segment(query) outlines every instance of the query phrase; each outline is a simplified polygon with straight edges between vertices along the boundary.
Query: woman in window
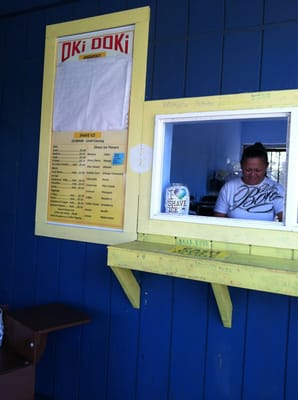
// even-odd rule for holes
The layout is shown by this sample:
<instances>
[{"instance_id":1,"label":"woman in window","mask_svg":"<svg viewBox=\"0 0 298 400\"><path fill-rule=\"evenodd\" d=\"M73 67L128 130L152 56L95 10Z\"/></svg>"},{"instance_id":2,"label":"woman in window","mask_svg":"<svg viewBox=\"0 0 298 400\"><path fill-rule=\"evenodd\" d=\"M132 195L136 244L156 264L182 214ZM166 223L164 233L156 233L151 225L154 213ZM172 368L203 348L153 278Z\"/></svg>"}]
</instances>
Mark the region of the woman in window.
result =
<instances>
[{"instance_id":1,"label":"woman in window","mask_svg":"<svg viewBox=\"0 0 298 400\"><path fill-rule=\"evenodd\" d=\"M221 217L274 221L275 220L282 221L283 216L284 198L284 190L283 186L266 176L268 165L268 160L266 148L258 142L250 146L244 149L241 159L242 176L235 178L228 182L221 188L214 210L214 216Z\"/></svg>"}]
</instances>

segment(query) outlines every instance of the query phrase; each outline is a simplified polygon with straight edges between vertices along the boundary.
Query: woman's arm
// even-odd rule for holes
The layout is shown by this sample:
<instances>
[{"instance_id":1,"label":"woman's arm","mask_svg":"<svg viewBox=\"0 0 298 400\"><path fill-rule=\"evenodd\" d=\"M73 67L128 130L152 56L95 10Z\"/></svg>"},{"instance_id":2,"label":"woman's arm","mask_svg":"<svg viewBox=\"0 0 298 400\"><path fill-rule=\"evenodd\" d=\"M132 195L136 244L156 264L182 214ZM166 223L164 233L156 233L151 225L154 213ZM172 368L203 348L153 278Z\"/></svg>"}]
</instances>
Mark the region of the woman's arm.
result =
<instances>
[{"instance_id":1,"label":"woman's arm","mask_svg":"<svg viewBox=\"0 0 298 400\"><path fill-rule=\"evenodd\" d=\"M213 214L213 216L217 217L221 217L224 218L228 217L228 208L229 208L227 191L228 183L226 183L221 189L218 195L214 209Z\"/></svg>"},{"instance_id":2,"label":"woman's arm","mask_svg":"<svg viewBox=\"0 0 298 400\"><path fill-rule=\"evenodd\" d=\"M215 217L223 217L223 218L227 217L227 214L222 213L218 212L215 211L214 214Z\"/></svg>"}]
</instances>

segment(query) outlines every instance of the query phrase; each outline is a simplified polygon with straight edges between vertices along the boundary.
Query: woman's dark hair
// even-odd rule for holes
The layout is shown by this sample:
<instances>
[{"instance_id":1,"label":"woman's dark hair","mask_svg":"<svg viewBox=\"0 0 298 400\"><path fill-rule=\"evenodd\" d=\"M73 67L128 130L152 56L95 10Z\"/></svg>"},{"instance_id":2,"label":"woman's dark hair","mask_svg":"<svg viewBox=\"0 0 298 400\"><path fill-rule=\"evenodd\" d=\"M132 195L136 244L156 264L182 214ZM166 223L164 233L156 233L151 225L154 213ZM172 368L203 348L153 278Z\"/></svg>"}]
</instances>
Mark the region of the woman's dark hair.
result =
<instances>
[{"instance_id":1,"label":"woman's dark hair","mask_svg":"<svg viewBox=\"0 0 298 400\"><path fill-rule=\"evenodd\" d=\"M247 147L243 150L242 156L240 162L242 166L243 162L249 158L261 158L267 166L268 164L268 158L266 149L261 142L257 142L256 143Z\"/></svg>"}]
</instances>

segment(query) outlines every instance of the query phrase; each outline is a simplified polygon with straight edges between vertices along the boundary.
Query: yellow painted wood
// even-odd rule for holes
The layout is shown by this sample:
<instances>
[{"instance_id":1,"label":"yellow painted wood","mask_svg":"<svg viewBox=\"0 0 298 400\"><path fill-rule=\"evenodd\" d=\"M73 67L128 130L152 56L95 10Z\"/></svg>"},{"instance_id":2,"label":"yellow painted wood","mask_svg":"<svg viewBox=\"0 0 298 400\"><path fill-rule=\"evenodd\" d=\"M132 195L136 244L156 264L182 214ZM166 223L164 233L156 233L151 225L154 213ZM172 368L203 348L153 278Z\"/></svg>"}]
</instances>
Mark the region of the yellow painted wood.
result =
<instances>
[{"instance_id":1,"label":"yellow painted wood","mask_svg":"<svg viewBox=\"0 0 298 400\"><path fill-rule=\"evenodd\" d=\"M212 249L215 251L226 251L234 253L246 254L249 255L252 247L247 244L232 243L224 242L220 242L212 241Z\"/></svg>"},{"instance_id":2,"label":"yellow painted wood","mask_svg":"<svg viewBox=\"0 0 298 400\"><path fill-rule=\"evenodd\" d=\"M232 328L232 304L230 296L228 286L212 283L211 284L211 285L216 301L221 318L224 327Z\"/></svg>"},{"instance_id":3,"label":"yellow painted wood","mask_svg":"<svg viewBox=\"0 0 298 400\"><path fill-rule=\"evenodd\" d=\"M134 308L140 308L140 287L131 270L117 267L114 267L110 266L128 298Z\"/></svg>"},{"instance_id":4,"label":"yellow painted wood","mask_svg":"<svg viewBox=\"0 0 298 400\"><path fill-rule=\"evenodd\" d=\"M250 253L252 255L256 255L273 257L285 259L292 259L293 257L293 250L289 249L287 249L259 246L251 246Z\"/></svg>"},{"instance_id":5,"label":"yellow painted wood","mask_svg":"<svg viewBox=\"0 0 298 400\"><path fill-rule=\"evenodd\" d=\"M181 98L177 98L162 100L147 101L145 105L156 114L166 114L183 113L198 112L219 111L245 109L254 109L273 108L290 106L290 107L298 105L297 95L298 91L297 89L291 89L289 90L282 90L244 93L223 95Z\"/></svg>"},{"instance_id":6,"label":"yellow painted wood","mask_svg":"<svg viewBox=\"0 0 298 400\"><path fill-rule=\"evenodd\" d=\"M108 265L121 268L144 271L159 274L213 283L293 296L298 296L298 260L283 259L272 257L267 257L220 251L208 253L207 249L202 249L201 253L196 249L187 248L183 255L183 248L165 244L134 241L129 243L109 246L108 251Z\"/></svg>"},{"instance_id":7,"label":"yellow painted wood","mask_svg":"<svg viewBox=\"0 0 298 400\"><path fill-rule=\"evenodd\" d=\"M176 243L176 238L172 236L160 235L155 235L140 233L138 233L138 241L153 242L168 244L172 244L172 245Z\"/></svg>"}]
</instances>

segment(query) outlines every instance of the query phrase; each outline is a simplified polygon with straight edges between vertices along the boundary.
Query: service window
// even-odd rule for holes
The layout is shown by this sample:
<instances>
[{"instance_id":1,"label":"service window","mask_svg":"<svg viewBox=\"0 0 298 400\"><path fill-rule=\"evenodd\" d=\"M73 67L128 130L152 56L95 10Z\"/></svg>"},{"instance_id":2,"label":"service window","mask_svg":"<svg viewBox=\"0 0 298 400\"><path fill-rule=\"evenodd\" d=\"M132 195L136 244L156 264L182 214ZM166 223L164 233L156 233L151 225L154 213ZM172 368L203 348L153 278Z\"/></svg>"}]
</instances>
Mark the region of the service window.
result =
<instances>
[{"instance_id":1,"label":"service window","mask_svg":"<svg viewBox=\"0 0 298 400\"><path fill-rule=\"evenodd\" d=\"M153 154L152 170L141 177L140 207L138 231L144 233L173 235L212 240L263 245L273 245L297 248L297 223L298 189L295 178L298 168L295 152L298 143L298 91L285 91L219 96L146 102L144 120L144 146L152 146ZM266 174L284 186L285 192L283 221L248 220L237 218L219 218L212 215L220 188L229 180L241 175L240 159L244 147L260 141L268 150L269 166ZM255 208L260 200L256 196L248 200ZM187 212L181 210L186 204ZM177 194L174 199L171 193ZM281 237L286 238L284 242Z\"/></svg>"}]
</instances>

